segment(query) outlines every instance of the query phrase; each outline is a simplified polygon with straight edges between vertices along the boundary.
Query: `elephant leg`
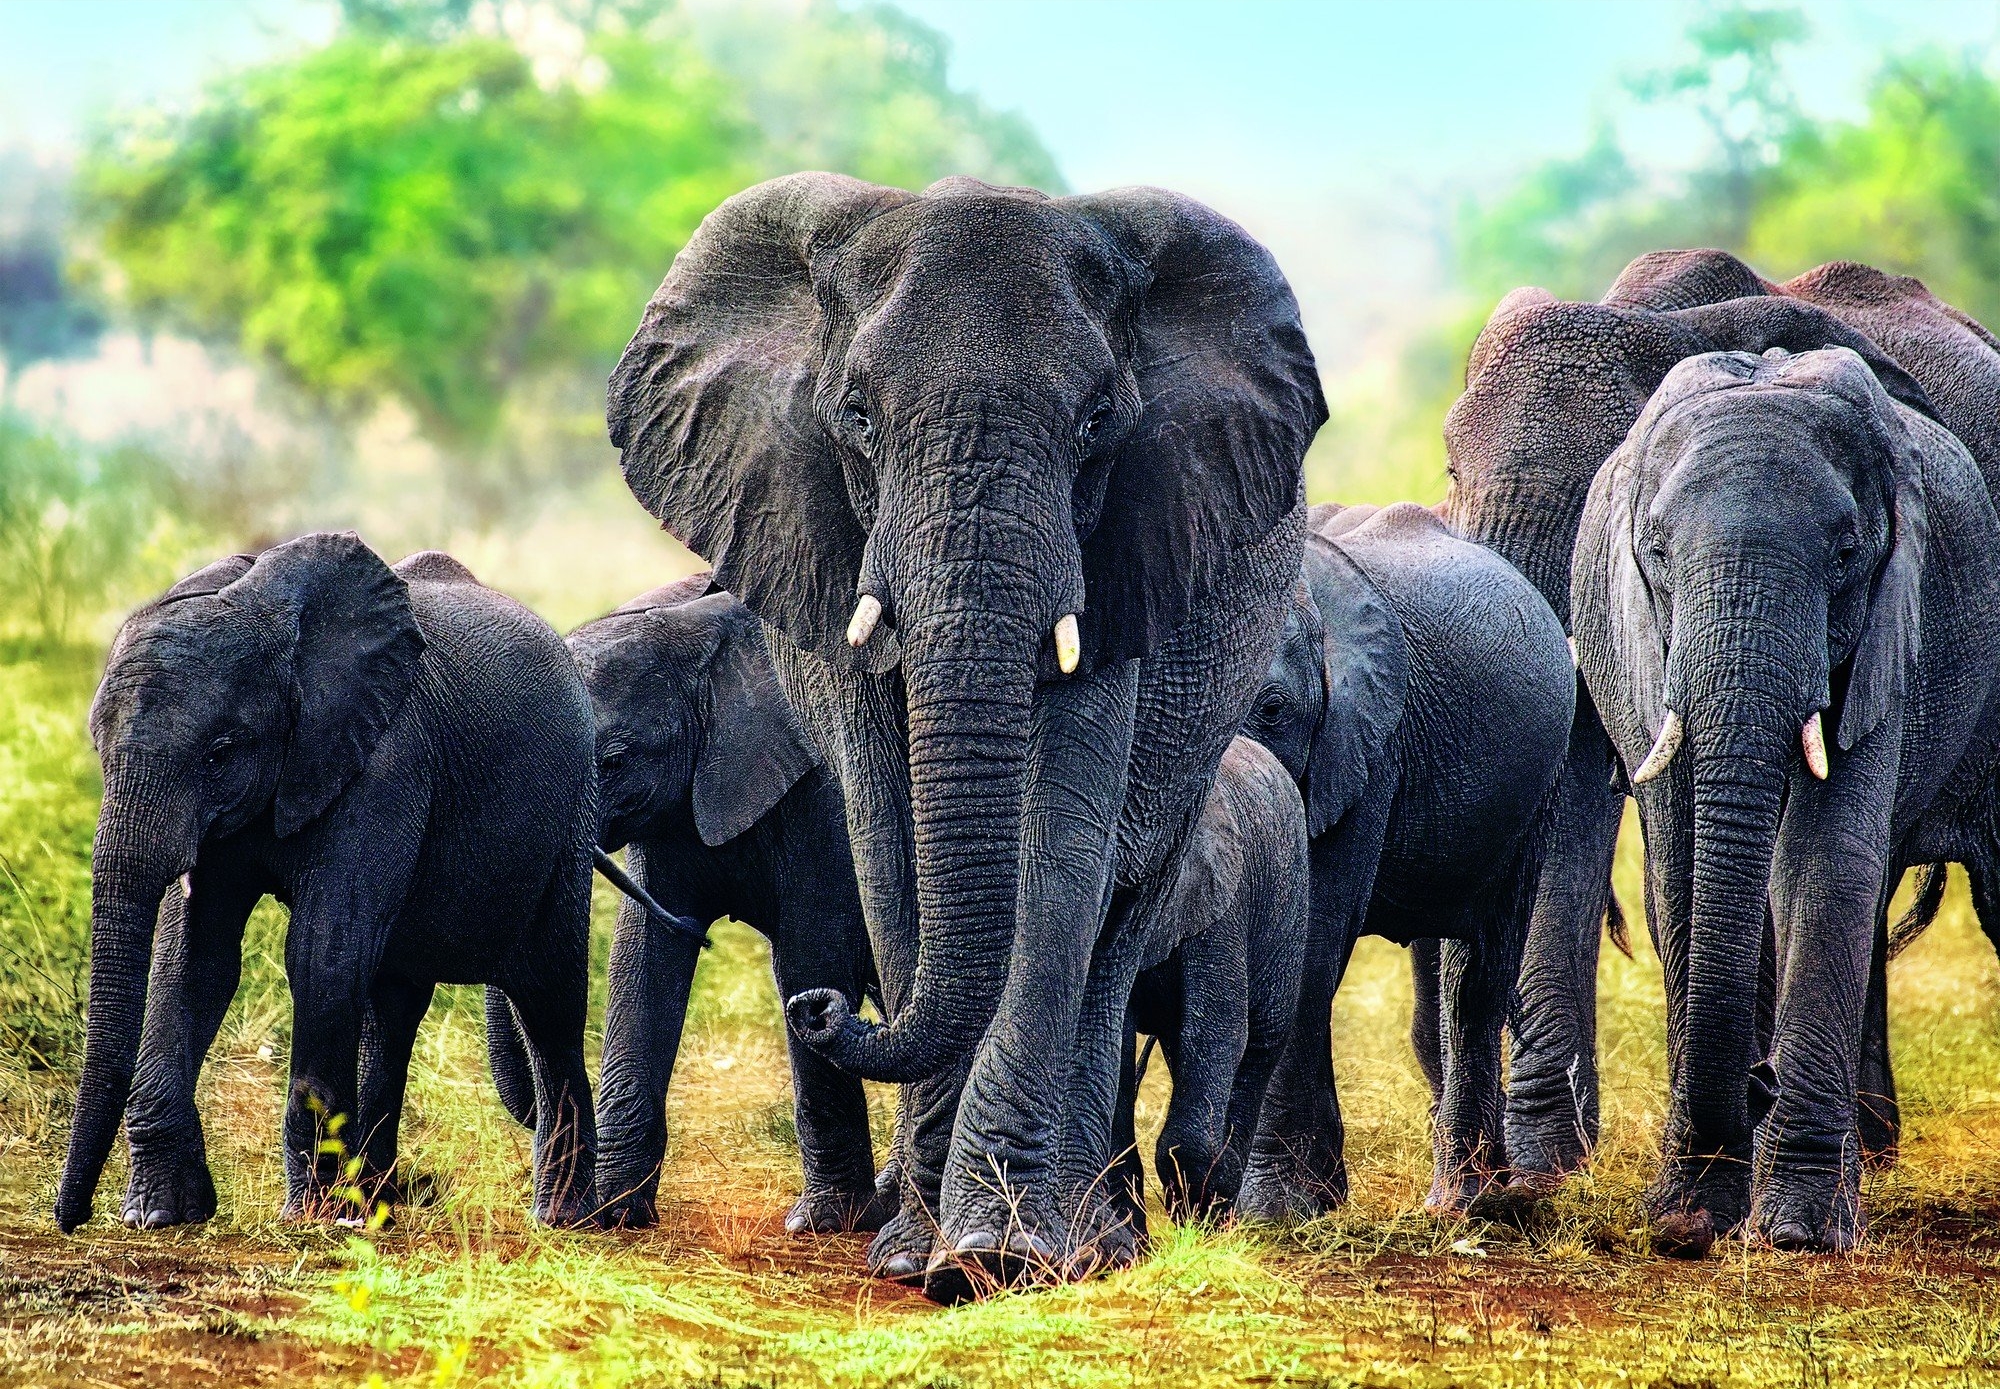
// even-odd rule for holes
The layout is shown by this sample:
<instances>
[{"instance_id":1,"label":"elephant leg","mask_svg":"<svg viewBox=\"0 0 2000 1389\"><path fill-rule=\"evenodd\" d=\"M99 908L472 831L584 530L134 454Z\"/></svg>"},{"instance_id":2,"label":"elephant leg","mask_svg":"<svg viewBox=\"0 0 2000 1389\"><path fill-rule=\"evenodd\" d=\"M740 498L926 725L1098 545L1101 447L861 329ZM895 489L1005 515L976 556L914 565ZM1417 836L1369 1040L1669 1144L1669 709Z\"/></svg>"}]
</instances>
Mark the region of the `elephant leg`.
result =
<instances>
[{"instance_id":1,"label":"elephant leg","mask_svg":"<svg viewBox=\"0 0 2000 1389\"><path fill-rule=\"evenodd\" d=\"M1241 1188L1268 1090L1296 1017L1306 924L1306 901L1295 899L1279 906L1268 920L1251 924L1249 940L1241 948L1248 975L1245 1044L1230 1090L1221 1171L1231 1174L1222 1195L1233 1205Z\"/></svg>"},{"instance_id":2,"label":"elephant leg","mask_svg":"<svg viewBox=\"0 0 2000 1389\"><path fill-rule=\"evenodd\" d=\"M1144 1077L1135 1060L1138 1030L1134 1020L1134 1010L1128 1008L1125 1026L1126 1035L1121 1047L1118 1100L1114 1115L1112 1169L1110 1183L1110 1198L1115 1208L1124 1213L1143 1238L1146 1228L1144 1167L1137 1148L1136 1111L1139 1084ZM1166 1061L1171 1070L1171 1057Z\"/></svg>"},{"instance_id":3,"label":"elephant leg","mask_svg":"<svg viewBox=\"0 0 2000 1389\"><path fill-rule=\"evenodd\" d=\"M1882 942L1887 898L1891 890L1887 848L1897 755L1890 734L1878 729L1848 754L1837 779L1796 783L1781 821L1772 874L1771 901L1777 932L1779 989L1771 1069L1777 1093L1756 1145L1751 1217L1756 1231L1780 1248L1846 1251L1865 1233L1856 1096L1872 954Z\"/></svg>"},{"instance_id":4,"label":"elephant leg","mask_svg":"<svg viewBox=\"0 0 2000 1389\"><path fill-rule=\"evenodd\" d=\"M1269 1081L1235 1210L1245 1218L1274 1222L1313 1218L1346 1201L1348 1187L1342 1123L1331 1056L1331 1005L1364 922L1387 829L1396 778L1386 770L1344 820L1311 843L1307 941L1294 1021Z\"/></svg>"},{"instance_id":5,"label":"elephant leg","mask_svg":"<svg viewBox=\"0 0 2000 1389\"><path fill-rule=\"evenodd\" d=\"M654 923L642 907L621 902L611 950L600 1077L598 1183L602 1223L642 1229L658 1222L657 1195L668 1143L666 1101L680 1043L699 954L698 943ZM627 854L635 877L644 885L644 850L632 845Z\"/></svg>"},{"instance_id":6,"label":"elephant leg","mask_svg":"<svg viewBox=\"0 0 2000 1389\"><path fill-rule=\"evenodd\" d=\"M583 1047L588 991L588 927L591 881L589 859L580 852L552 885L537 928L542 948L513 977L501 981L520 1023L535 1078L534 1192L532 1209L536 1220L551 1226L572 1227L594 1222L597 1145L596 1121Z\"/></svg>"},{"instance_id":7,"label":"elephant leg","mask_svg":"<svg viewBox=\"0 0 2000 1389\"><path fill-rule=\"evenodd\" d=\"M1548 826L1546 844L1534 888L1521 970L1514 992L1505 1115L1506 1146L1514 1173L1535 1186L1549 1186L1587 1162L1599 1133L1596 1010L1599 953L1624 796L1606 786L1613 759L1610 746L1587 699L1580 699Z\"/></svg>"},{"instance_id":8,"label":"elephant leg","mask_svg":"<svg viewBox=\"0 0 2000 1389\"><path fill-rule=\"evenodd\" d=\"M1226 1209L1240 1187L1246 1137L1231 1148L1229 1124L1235 1085L1249 1042L1249 971L1238 921L1223 920L1181 945L1182 1008L1173 1056L1173 1096L1156 1148L1156 1164L1169 1212L1176 1221L1202 1219Z\"/></svg>"},{"instance_id":9,"label":"elephant leg","mask_svg":"<svg viewBox=\"0 0 2000 1389\"><path fill-rule=\"evenodd\" d=\"M1439 967L1441 1004L1440 1013L1444 1083L1433 1122L1434 1177L1425 1205L1435 1213L1460 1213L1507 1167L1502 1124L1501 1037L1520 947L1509 949L1502 938L1504 932L1487 923L1476 939L1441 941Z\"/></svg>"},{"instance_id":10,"label":"elephant leg","mask_svg":"<svg viewBox=\"0 0 2000 1389\"><path fill-rule=\"evenodd\" d=\"M286 1218L327 1218L348 1213L330 1195L341 1184L351 1144L358 1138L358 1072L362 1022L367 1007L366 977L373 974L373 959L356 960L353 968L318 968L314 962L320 948L307 944L322 931L313 914L302 914L303 920L295 918L287 946L287 973L290 978L294 1015L290 1092L284 1124L287 1177ZM325 952L333 957L361 955L349 941Z\"/></svg>"},{"instance_id":11,"label":"elephant leg","mask_svg":"<svg viewBox=\"0 0 2000 1389\"><path fill-rule=\"evenodd\" d=\"M1112 903L1113 832L1125 800L1138 672L1135 662L1112 670L1042 688L1033 713L1021 835L1034 852L1022 854L1015 945L994 1019L976 1050L961 1097L942 1183L941 1238L926 1275L926 1292L949 1300L1057 1263L1075 1221L1064 1171L1065 1109L1081 1106L1076 1122L1089 1128L1100 1190L1119 1071L1115 1052L1138 963L1138 944L1102 928ZM1078 1035L1086 1004L1099 1010L1088 1039ZM1087 1045L1090 1059L1081 1078L1075 1061ZM1082 1080L1081 1094L1067 1091L1073 1077Z\"/></svg>"},{"instance_id":12,"label":"elephant leg","mask_svg":"<svg viewBox=\"0 0 2000 1389\"><path fill-rule=\"evenodd\" d=\"M379 974L370 991L370 1005L361 1036L361 1068L358 1106L362 1188L375 1199L394 1204L410 1199L397 1174L398 1133L407 1086L410 1059L418 1029L431 1003L435 985Z\"/></svg>"},{"instance_id":13,"label":"elephant leg","mask_svg":"<svg viewBox=\"0 0 2000 1389\"><path fill-rule=\"evenodd\" d=\"M1858 1129L1864 1166L1872 1170L1887 1170L1895 1165L1899 1156L1900 1112L1890 1051L1887 991L1888 900L1885 896L1876 922L1868 982L1858 1098Z\"/></svg>"},{"instance_id":14,"label":"elephant leg","mask_svg":"<svg viewBox=\"0 0 2000 1389\"><path fill-rule=\"evenodd\" d=\"M240 981L242 937L249 913L261 894L249 883L202 874L193 902L177 886L169 888L162 905L139 1060L126 1118L131 1164L122 1217L128 1226L150 1228L207 1220L216 1212L216 1197L195 1097L198 1075Z\"/></svg>"},{"instance_id":15,"label":"elephant leg","mask_svg":"<svg viewBox=\"0 0 2000 1389\"><path fill-rule=\"evenodd\" d=\"M786 1228L792 1234L879 1229L895 1208L883 1209L877 1197L875 1167L866 1096L861 1080L830 1063L786 1029L793 1083L796 1121L804 1179L804 1190L787 1217ZM789 998L809 988L836 988L858 1005L863 983L852 959L832 958L834 952L811 949L811 941L788 938L784 946L773 951L773 967L780 998Z\"/></svg>"},{"instance_id":16,"label":"elephant leg","mask_svg":"<svg viewBox=\"0 0 2000 1389\"><path fill-rule=\"evenodd\" d=\"M1431 1108L1433 1119L1442 1093L1444 1078L1442 1040L1440 1030L1440 941L1436 938L1421 938L1411 942L1408 951L1412 978L1413 1000L1410 1039L1413 1051L1431 1092Z\"/></svg>"}]
</instances>

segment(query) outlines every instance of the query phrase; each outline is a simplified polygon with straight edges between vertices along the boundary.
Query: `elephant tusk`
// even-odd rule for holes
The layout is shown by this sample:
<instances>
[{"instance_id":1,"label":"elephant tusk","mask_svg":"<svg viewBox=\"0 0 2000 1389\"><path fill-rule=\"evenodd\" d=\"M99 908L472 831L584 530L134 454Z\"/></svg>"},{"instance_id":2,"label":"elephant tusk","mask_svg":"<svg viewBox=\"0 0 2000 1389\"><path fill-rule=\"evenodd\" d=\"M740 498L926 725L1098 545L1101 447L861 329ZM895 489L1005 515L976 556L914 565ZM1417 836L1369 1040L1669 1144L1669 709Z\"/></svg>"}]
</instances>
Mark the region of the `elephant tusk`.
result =
<instances>
[{"instance_id":1,"label":"elephant tusk","mask_svg":"<svg viewBox=\"0 0 2000 1389\"><path fill-rule=\"evenodd\" d=\"M1573 636L1566 639L1573 667L1580 669L1580 660L1576 642Z\"/></svg>"},{"instance_id":2,"label":"elephant tusk","mask_svg":"<svg viewBox=\"0 0 2000 1389\"><path fill-rule=\"evenodd\" d=\"M872 637L883 610L881 602L873 595L864 593L859 598L846 632L846 638L850 646L857 649L866 645Z\"/></svg>"},{"instance_id":3,"label":"elephant tusk","mask_svg":"<svg viewBox=\"0 0 2000 1389\"><path fill-rule=\"evenodd\" d=\"M185 898L192 899L191 872L183 874L179 880L179 885Z\"/></svg>"},{"instance_id":4,"label":"elephant tusk","mask_svg":"<svg viewBox=\"0 0 2000 1389\"><path fill-rule=\"evenodd\" d=\"M1828 755L1824 739L1821 713L1815 712L1803 725L1801 737L1802 749L1807 766L1815 778L1825 782L1829 775Z\"/></svg>"},{"instance_id":5,"label":"elephant tusk","mask_svg":"<svg viewBox=\"0 0 2000 1389\"><path fill-rule=\"evenodd\" d=\"M1683 741L1684 729L1680 714L1669 708L1659 735L1644 761L1632 778L1633 786L1645 784L1662 773L1672 761Z\"/></svg>"},{"instance_id":6,"label":"elephant tusk","mask_svg":"<svg viewBox=\"0 0 2000 1389\"><path fill-rule=\"evenodd\" d=\"M1071 613L1060 618L1054 626L1053 633L1057 663L1063 674L1071 674L1077 669L1080 656L1079 624L1075 614Z\"/></svg>"}]
</instances>

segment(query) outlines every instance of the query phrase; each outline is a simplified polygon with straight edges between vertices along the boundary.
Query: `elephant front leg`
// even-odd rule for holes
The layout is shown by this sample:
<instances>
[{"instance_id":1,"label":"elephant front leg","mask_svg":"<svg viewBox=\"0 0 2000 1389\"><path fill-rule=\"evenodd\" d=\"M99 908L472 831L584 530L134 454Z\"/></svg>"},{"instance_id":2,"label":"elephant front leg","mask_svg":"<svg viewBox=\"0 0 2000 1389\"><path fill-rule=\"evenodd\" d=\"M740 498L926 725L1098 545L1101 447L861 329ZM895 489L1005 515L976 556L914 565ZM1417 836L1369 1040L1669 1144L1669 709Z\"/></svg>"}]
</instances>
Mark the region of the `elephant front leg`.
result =
<instances>
[{"instance_id":1,"label":"elephant front leg","mask_svg":"<svg viewBox=\"0 0 2000 1389\"><path fill-rule=\"evenodd\" d=\"M1473 941L1449 940L1441 942L1439 957L1443 1083L1433 1119L1434 1178L1424 1205L1435 1214L1463 1214L1507 1166L1501 1119L1501 1033L1520 947L1510 948L1493 932Z\"/></svg>"},{"instance_id":2,"label":"elephant front leg","mask_svg":"<svg viewBox=\"0 0 2000 1389\"><path fill-rule=\"evenodd\" d=\"M785 1220L789 1234L878 1230L897 1209L893 1192L878 1194L866 1095L861 1081L817 1054L787 1029L804 1189ZM807 948L774 951L773 965L780 998L789 998L807 989L837 988L858 1007L862 989L852 961L823 960Z\"/></svg>"},{"instance_id":3,"label":"elephant front leg","mask_svg":"<svg viewBox=\"0 0 2000 1389\"><path fill-rule=\"evenodd\" d=\"M152 1228L206 1220L215 1214L217 1201L194 1094L200 1071L240 981L242 936L248 915L259 894L247 885L198 870L197 896L190 900L179 886L169 887L162 905L140 1054L126 1120L131 1162L122 1215L126 1226Z\"/></svg>"},{"instance_id":4,"label":"elephant front leg","mask_svg":"<svg viewBox=\"0 0 2000 1389\"><path fill-rule=\"evenodd\" d=\"M1862 1164L1857 1104L1871 959L1892 883L1886 868L1890 805L1896 760L1880 730L1847 755L1833 780L1795 785L1780 832L1772 876L1772 910L1777 932L1778 993L1771 1075L1777 1088L1768 1116L1758 1130L1751 1217L1756 1232L1780 1248L1844 1252L1859 1243L1866 1229L1860 1187Z\"/></svg>"},{"instance_id":5,"label":"elephant front leg","mask_svg":"<svg viewBox=\"0 0 2000 1389\"><path fill-rule=\"evenodd\" d=\"M926 1272L926 1292L949 1301L1059 1264L1070 1227L1059 1166L1060 1123L1092 958L1109 905L1114 831L1124 805L1137 682L1136 664L1039 690L1029 747L1029 782L1023 803L1021 875L1012 959L994 1020L976 1051L959 1104L941 1187L940 1239ZM1113 1045L1096 1037L1110 1097L1101 1101L1107 1117L1115 1095L1118 1068ZM1105 1031L1122 1036L1131 972Z\"/></svg>"},{"instance_id":6,"label":"elephant front leg","mask_svg":"<svg viewBox=\"0 0 2000 1389\"><path fill-rule=\"evenodd\" d=\"M1596 1046L1596 997L1599 950L1624 796L1606 787L1612 755L1592 709L1581 701L1568 758L1563 770L1547 847L1535 888L1521 972L1515 991L1505 1115L1506 1144L1514 1175L1536 1187L1550 1186L1586 1163L1599 1135L1599 1100Z\"/></svg>"}]
</instances>

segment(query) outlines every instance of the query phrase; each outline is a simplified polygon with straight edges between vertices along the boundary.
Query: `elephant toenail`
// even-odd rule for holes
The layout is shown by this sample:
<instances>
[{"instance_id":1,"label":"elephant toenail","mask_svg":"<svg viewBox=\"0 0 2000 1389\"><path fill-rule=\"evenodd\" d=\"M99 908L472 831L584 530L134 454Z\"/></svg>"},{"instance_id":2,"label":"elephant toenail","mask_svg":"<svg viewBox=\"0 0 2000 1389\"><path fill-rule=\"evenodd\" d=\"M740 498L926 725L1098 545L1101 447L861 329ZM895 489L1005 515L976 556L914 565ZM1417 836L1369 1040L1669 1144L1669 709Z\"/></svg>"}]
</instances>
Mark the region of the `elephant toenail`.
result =
<instances>
[{"instance_id":1,"label":"elephant toenail","mask_svg":"<svg viewBox=\"0 0 2000 1389\"><path fill-rule=\"evenodd\" d=\"M1791 1252L1808 1251L1816 1247L1817 1243L1805 1226L1797 1222L1788 1221L1779 1224L1770 1231L1769 1240L1774 1249Z\"/></svg>"},{"instance_id":2,"label":"elephant toenail","mask_svg":"<svg viewBox=\"0 0 2000 1389\"><path fill-rule=\"evenodd\" d=\"M998 1237L987 1231L974 1231L966 1234L958 1240L949 1255L942 1251L931 1260L934 1266L949 1259L951 1254L972 1254L998 1251L1002 1246Z\"/></svg>"}]
</instances>

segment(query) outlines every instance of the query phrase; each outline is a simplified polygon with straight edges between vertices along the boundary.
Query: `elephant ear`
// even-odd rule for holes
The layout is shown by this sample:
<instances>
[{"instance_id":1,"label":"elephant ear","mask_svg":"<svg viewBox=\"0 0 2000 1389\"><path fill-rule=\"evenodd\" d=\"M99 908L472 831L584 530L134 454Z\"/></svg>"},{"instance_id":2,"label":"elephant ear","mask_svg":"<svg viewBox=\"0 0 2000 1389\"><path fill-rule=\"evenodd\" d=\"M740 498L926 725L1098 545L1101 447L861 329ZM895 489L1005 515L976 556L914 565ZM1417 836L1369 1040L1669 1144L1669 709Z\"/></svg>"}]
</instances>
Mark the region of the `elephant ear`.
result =
<instances>
[{"instance_id":1,"label":"elephant ear","mask_svg":"<svg viewBox=\"0 0 2000 1389\"><path fill-rule=\"evenodd\" d=\"M650 302L609 383L606 420L628 484L643 506L712 567L717 582L804 649L844 668L888 669L896 657L893 634L885 630L859 654L849 648L842 635L855 603L865 533L851 507L839 453L815 413L815 350L822 319L814 274L867 220L909 201L913 195L835 175L811 172L765 182L725 201L701 223Z\"/></svg>"},{"instance_id":2,"label":"elephant ear","mask_svg":"<svg viewBox=\"0 0 2000 1389\"><path fill-rule=\"evenodd\" d=\"M1360 798L1373 770L1383 764L1406 703L1409 678L1409 650L1402 622L1361 568L1337 543L1317 535L1308 537L1304 564L1308 588L1320 628L1324 704L1320 724L1309 748L1304 786L1309 836L1316 837L1335 825Z\"/></svg>"},{"instance_id":3,"label":"elephant ear","mask_svg":"<svg viewBox=\"0 0 2000 1389\"><path fill-rule=\"evenodd\" d=\"M290 679L294 719L276 790L275 829L280 838L293 834L318 817L358 774L412 688L425 645L416 623L406 583L351 532L310 534L264 551L242 576L222 590L220 597L251 612L274 636L278 661Z\"/></svg>"},{"instance_id":4,"label":"elephant ear","mask_svg":"<svg viewBox=\"0 0 2000 1389\"><path fill-rule=\"evenodd\" d=\"M1100 520L1082 547L1087 610L1080 616L1085 657L1094 665L1139 657L1156 649L1186 618L1198 594L1209 592L1237 552L1259 540L1300 503L1302 456L1328 412L1291 289L1269 252L1239 226L1197 202L1158 189L1134 188L1060 200L1060 205L1098 227L1139 268L1141 287L1128 327L1132 367L1142 414L1112 458Z\"/></svg>"},{"instance_id":5,"label":"elephant ear","mask_svg":"<svg viewBox=\"0 0 2000 1389\"><path fill-rule=\"evenodd\" d=\"M705 844L714 847L739 836L767 814L798 780L820 762L817 753L779 683L759 620L729 594L719 593L695 600L681 610L689 616L713 607L720 637L708 667L708 706L704 742L694 768L692 805L696 826Z\"/></svg>"},{"instance_id":6,"label":"elephant ear","mask_svg":"<svg viewBox=\"0 0 2000 1389\"><path fill-rule=\"evenodd\" d=\"M164 593L154 606L160 607L189 598L216 594L244 575L256 562L256 555L244 553L232 555L212 563L180 580Z\"/></svg>"}]
</instances>

